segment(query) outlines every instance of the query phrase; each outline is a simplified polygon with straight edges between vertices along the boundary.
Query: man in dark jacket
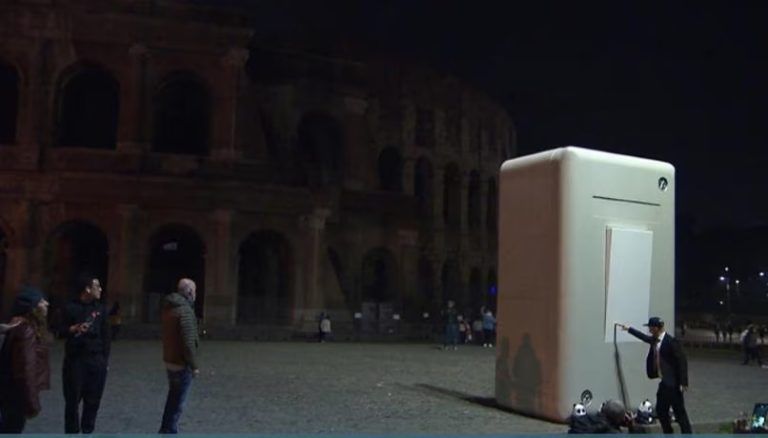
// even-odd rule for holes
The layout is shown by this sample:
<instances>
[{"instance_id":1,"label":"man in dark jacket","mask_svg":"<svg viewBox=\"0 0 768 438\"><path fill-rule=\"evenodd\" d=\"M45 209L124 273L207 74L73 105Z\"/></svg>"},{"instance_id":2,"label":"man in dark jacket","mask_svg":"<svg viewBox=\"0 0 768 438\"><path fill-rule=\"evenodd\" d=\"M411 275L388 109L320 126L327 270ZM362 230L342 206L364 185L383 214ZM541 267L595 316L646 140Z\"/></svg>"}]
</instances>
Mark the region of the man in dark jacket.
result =
<instances>
[{"instance_id":1,"label":"man in dark jacket","mask_svg":"<svg viewBox=\"0 0 768 438\"><path fill-rule=\"evenodd\" d=\"M48 303L37 289L27 287L22 289L16 297L13 306L14 324L7 332L0 354L0 433L21 433L25 426L26 420L37 416L41 410L39 392L50 388L49 348L50 336L46 328L46 322Z\"/></svg>"},{"instance_id":2,"label":"man in dark jacket","mask_svg":"<svg viewBox=\"0 0 768 438\"><path fill-rule=\"evenodd\" d=\"M673 433L669 411L671 405L682 433L692 433L690 422L685 408L683 393L688 389L687 359L679 342L664 331L664 323L659 317L650 317L646 325L650 331L650 336L626 325L618 324L624 330L628 330L630 334L650 345L646 361L647 376L652 379L657 378L661 379L657 392L656 410L664 433Z\"/></svg>"},{"instance_id":3,"label":"man in dark jacket","mask_svg":"<svg viewBox=\"0 0 768 438\"><path fill-rule=\"evenodd\" d=\"M178 422L183 409L187 393L195 376L199 373L196 355L199 341L197 323L193 305L196 297L196 284L191 280L183 277L178 284L178 292L170 294L164 298L161 318L162 326L163 359L166 366L169 383L169 387L161 425L159 433L178 434Z\"/></svg>"},{"instance_id":4,"label":"man in dark jacket","mask_svg":"<svg viewBox=\"0 0 768 438\"><path fill-rule=\"evenodd\" d=\"M63 308L62 317L61 336L66 339L65 354L63 366L63 390L65 401L65 433L93 433L97 415L106 380L111 341L109 324L105 307L101 301L102 288L99 279L91 276L84 276L80 281L78 287L79 296ZM81 401L83 406L81 417L80 408Z\"/></svg>"}]
</instances>

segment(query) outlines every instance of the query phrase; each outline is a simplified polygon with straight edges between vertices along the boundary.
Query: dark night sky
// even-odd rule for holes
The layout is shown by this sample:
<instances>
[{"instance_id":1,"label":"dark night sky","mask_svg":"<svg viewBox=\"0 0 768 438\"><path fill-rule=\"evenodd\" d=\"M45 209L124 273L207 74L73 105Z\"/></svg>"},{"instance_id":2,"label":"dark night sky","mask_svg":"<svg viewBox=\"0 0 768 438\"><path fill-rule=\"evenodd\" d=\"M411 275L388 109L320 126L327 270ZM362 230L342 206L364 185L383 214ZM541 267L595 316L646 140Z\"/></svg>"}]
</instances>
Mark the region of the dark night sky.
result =
<instances>
[{"instance_id":1,"label":"dark night sky","mask_svg":"<svg viewBox=\"0 0 768 438\"><path fill-rule=\"evenodd\" d=\"M343 41L376 54L392 55L407 61L425 63L442 72L453 74L486 92L508 108L517 126L520 155L569 144L669 161L677 167L678 214L695 218L698 229L718 224L744 226L768 224L768 200L763 197L768 182L768 108L768 2L685 2L651 1L573 2L491 2L406 0L268 1L216 0L249 14L258 35L280 39L308 39L319 44Z\"/></svg>"}]
</instances>

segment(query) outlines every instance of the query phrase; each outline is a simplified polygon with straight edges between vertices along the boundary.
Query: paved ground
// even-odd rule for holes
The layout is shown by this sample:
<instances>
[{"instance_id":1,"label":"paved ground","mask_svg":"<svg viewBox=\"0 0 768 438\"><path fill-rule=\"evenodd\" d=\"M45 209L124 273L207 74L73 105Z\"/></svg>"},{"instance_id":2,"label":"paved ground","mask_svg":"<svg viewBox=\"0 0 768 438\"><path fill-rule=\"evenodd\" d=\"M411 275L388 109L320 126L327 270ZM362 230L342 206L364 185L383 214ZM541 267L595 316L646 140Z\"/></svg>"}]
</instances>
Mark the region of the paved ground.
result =
<instances>
[{"instance_id":1,"label":"paved ground","mask_svg":"<svg viewBox=\"0 0 768 438\"><path fill-rule=\"evenodd\" d=\"M456 352L445 352L426 344L283 343L221 342L204 343L204 372L194 383L181 424L182 431L192 433L381 433L500 434L531 432L564 432L563 426L516 415L488 406L493 397L494 352L489 349L466 347ZM107 433L153 433L158 429L166 388L158 341L120 341L115 344L110 373L96 432ZM749 410L755 401L768 399L765 391L768 369L739 366L737 352L691 351L691 391L687 398L693 423L731 420L741 408ZM63 432L63 401L60 378L62 344L56 344L52 356L52 390L43 394L43 414L28 424L27 433Z\"/></svg>"}]
</instances>

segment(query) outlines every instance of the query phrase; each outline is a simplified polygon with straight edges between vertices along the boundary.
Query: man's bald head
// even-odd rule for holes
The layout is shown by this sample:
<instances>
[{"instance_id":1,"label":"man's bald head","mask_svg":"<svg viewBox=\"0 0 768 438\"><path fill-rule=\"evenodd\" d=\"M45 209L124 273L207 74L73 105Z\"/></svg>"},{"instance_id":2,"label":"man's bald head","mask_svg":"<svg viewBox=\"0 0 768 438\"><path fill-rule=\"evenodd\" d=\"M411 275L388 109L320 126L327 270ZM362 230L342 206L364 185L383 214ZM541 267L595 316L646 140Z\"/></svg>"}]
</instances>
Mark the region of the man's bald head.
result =
<instances>
[{"instance_id":1,"label":"man's bald head","mask_svg":"<svg viewBox=\"0 0 768 438\"><path fill-rule=\"evenodd\" d=\"M196 297L196 285L194 281L188 278L183 278L179 280L177 288L179 293L184 296L192 302L194 302Z\"/></svg>"}]
</instances>

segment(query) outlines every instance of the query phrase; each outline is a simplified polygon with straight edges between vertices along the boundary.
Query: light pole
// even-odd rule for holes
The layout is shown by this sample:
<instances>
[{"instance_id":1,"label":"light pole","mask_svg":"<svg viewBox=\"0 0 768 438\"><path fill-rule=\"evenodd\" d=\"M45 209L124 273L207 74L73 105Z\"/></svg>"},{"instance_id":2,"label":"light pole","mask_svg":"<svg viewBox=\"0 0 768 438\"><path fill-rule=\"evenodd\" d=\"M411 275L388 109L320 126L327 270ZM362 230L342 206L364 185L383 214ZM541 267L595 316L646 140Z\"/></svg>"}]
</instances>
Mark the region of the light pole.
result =
<instances>
[{"instance_id":1,"label":"light pole","mask_svg":"<svg viewBox=\"0 0 768 438\"><path fill-rule=\"evenodd\" d=\"M721 282L725 284L726 295L727 315L726 313L727 319L726 323L730 323L731 315L731 305L730 282L730 278L726 276L720 276L719 279ZM726 267L724 272L728 272L728 267ZM738 285L738 279L737 282Z\"/></svg>"}]
</instances>

